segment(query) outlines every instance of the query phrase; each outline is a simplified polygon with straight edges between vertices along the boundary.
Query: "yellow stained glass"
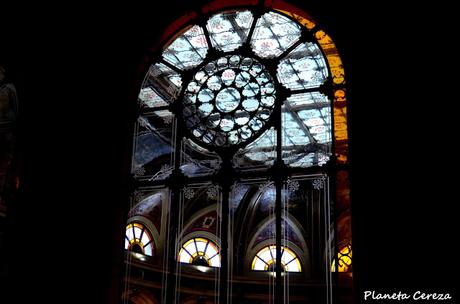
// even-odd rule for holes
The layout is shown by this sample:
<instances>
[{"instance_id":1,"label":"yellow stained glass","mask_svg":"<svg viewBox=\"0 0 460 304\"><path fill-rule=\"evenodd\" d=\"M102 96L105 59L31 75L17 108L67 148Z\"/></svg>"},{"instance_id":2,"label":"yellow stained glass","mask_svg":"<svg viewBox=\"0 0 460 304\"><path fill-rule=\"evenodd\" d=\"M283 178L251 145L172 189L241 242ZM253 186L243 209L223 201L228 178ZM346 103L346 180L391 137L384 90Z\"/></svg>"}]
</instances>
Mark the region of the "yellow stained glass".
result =
<instances>
[{"instance_id":1,"label":"yellow stained glass","mask_svg":"<svg viewBox=\"0 0 460 304\"><path fill-rule=\"evenodd\" d=\"M344 89L339 89L334 92L334 104L333 108L334 118L334 134L335 148L336 158L338 163L346 163L348 159L348 139L347 118L346 93Z\"/></svg>"},{"instance_id":2,"label":"yellow stained glass","mask_svg":"<svg viewBox=\"0 0 460 304\"><path fill-rule=\"evenodd\" d=\"M333 84L344 84L345 82L343 65L339 55L336 47L334 43L328 34L327 34L322 30L318 30L315 34L316 38L324 52L328 61L331 72L333 79Z\"/></svg>"},{"instance_id":3,"label":"yellow stained glass","mask_svg":"<svg viewBox=\"0 0 460 304\"><path fill-rule=\"evenodd\" d=\"M347 272L351 271L352 261L352 252L351 245L347 245L347 246L342 247L338 254L338 263L339 267L338 268L338 272ZM335 272L336 270L335 264L336 260L334 259L331 266L331 271Z\"/></svg>"},{"instance_id":4,"label":"yellow stained glass","mask_svg":"<svg viewBox=\"0 0 460 304\"><path fill-rule=\"evenodd\" d=\"M276 10L285 14L293 18L302 25L306 27L306 28L310 30L315 27L316 24L312 21L297 14L287 11L279 9L276 9Z\"/></svg>"}]
</instances>

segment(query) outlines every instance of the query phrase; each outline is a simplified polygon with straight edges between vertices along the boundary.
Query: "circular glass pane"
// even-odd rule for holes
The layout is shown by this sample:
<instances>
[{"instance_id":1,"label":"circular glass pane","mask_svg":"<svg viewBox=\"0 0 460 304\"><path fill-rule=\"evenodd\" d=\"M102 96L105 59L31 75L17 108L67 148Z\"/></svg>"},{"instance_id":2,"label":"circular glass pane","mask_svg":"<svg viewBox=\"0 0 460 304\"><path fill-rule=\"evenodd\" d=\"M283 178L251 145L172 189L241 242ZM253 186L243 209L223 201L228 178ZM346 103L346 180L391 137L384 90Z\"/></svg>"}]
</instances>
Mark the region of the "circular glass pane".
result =
<instances>
[{"instance_id":1,"label":"circular glass pane","mask_svg":"<svg viewBox=\"0 0 460 304\"><path fill-rule=\"evenodd\" d=\"M232 111L236 109L238 106L240 102L241 98L240 94L236 89L232 88L225 88L218 93L216 99L216 107L221 111L227 113Z\"/></svg>"},{"instance_id":2,"label":"circular glass pane","mask_svg":"<svg viewBox=\"0 0 460 304\"><path fill-rule=\"evenodd\" d=\"M183 114L192 135L200 141L208 145L223 147L242 143L258 135L273 111L276 91L272 77L262 64L253 58L236 55L228 55L206 63L193 77L187 85L184 93Z\"/></svg>"}]
</instances>

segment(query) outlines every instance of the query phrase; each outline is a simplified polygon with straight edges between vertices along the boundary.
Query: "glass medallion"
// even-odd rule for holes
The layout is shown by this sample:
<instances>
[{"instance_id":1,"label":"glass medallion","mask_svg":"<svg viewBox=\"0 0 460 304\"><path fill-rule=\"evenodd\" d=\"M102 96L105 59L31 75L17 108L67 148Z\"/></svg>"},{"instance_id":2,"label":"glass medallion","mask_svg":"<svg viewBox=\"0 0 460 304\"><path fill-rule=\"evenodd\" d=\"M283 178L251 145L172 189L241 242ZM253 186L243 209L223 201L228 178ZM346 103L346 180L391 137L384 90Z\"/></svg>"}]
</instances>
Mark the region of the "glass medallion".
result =
<instances>
[{"instance_id":1,"label":"glass medallion","mask_svg":"<svg viewBox=\"0 0 460 304\"><path fill-rule=\"evenodd\" d=\"M219 146L228 146L237 144L247 141L253 137L258 135L273 111L276 92L272 77L262 64L253 58L236 55L228 55L207 63L194 76L186 87L184 102L183 116L193 136L199 141L208 145Z\"/></svg>"}]
</instances>

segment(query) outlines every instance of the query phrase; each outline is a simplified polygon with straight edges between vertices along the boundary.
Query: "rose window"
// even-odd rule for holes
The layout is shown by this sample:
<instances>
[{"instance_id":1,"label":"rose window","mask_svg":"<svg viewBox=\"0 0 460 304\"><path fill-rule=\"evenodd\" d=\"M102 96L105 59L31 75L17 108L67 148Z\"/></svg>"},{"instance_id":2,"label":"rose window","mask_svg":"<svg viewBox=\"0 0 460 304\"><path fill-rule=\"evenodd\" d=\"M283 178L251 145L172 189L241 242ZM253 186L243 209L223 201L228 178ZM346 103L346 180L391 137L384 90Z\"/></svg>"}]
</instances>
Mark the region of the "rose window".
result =
<instances>
[{"instance_id":1,"label":"rose window","mask_svg":"<svg viewBox=\"0 0 460 304\"><path fill-rule=\"evenodd\" d=\"M275 88L272 77L261 63L253 58L236 55L229 55L208 63L195 74L193 78L187 85L184 97L184 103L183 116L187 126L194 137L203 143L218 146L226 146L238 144L246 141L261 130L269 118L275 104Z\"/></svg>"}]
</instances>

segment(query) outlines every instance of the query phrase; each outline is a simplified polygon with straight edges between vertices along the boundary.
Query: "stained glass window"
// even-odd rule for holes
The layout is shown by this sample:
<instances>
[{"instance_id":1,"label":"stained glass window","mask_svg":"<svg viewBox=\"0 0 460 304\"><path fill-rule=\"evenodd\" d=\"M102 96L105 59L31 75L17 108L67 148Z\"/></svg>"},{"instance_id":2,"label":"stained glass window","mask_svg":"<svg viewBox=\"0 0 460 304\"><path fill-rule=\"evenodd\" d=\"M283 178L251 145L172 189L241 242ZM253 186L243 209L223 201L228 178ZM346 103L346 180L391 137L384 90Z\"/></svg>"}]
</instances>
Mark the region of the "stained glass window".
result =
<instances>
[{"instance_id":1,"label":"stained glass window","mask_svg":"<svg viewBox=\"0 0 460 304\"><path fill-rule=\"evenodd\" d=\"M154 252L153 239L148 231L142 224L138 223L131 223L126 226L125 243L125 249L126 249L139 254L143 254L149 256L153 256Z\"/></svg>"},{"instance_id":2,"label":"stained glass window","mask_svg":"<svg viewBox=\"0 0 460 304\"><path fill-rule=\"evenodd\" d=\"M276 246L267 246L260 250L256 255L253 260L251 269L261 271L275 271L276 259ZM283 271L290 272L301 272L302 270L300 262L297 256L293 251L286 247L281 246L281 263Z\"/></svg>"},{"instance_id":3,"label":"stained glass window","mask_svg":"<svg viewBox=\"0 0 460 304\"><path fill-rule=\"evenodd\" d=\"M165 302L172 303L176 296L186 294L191 286L180 275L188 276L192 268L182 264L195 265L197 269L211 270L221 281L214 286L216 294L232 297L233 271L239 275L251 267L251 280L274 279L270 276L258 275L256 271L302 273L291 277L304 277L326 284L330 295L333 272L351 272L351 247L341 247L337 256L329 244L350 244L346 226L342 224L335 240L330 240L321 227L336 227L334 222L339 215L332 213L332 197L339 199L330 189L345 192L349 188L329 177L336 175L337 165L348 162L347 93L342 62L330 36L309 16L276 0L258 8L241 1L231 7L208 5L201 10L187 15L165 33L162 47L155 50L137 97L139 115L135 130L132 171L135 182L133 196L147 189L164 189L167 194L159 239L165 240L155 250L165 250L151 262L165 265L162 285L175 290L165 294ZM254 235L268 216L272 220L270 228ZM197 272L193 284L208 276ZM258 195L269 198L255 207ZM202 212L203 220L192 221L191 217ZM277 251L280 264L282 269L276 269ZM287 226L285 218L296 219ZM235 299L237 303L247 301L244 297ZM337 213L345 214L349 205ZM134 225L129 232L134 240ZM208 232L211 222L215 229ZM213 215L207 214L212 205ZM286 274L284 284L290 280ZM333 181L336 187L329 187Z\"/></svg>"},{"instance_id":4,"label":"stained glass window","mask_svg":"<svg viewBox=\"0 0 460 304\"><path fill-rule=\"evenodd\" d=\"M207 239L203 238L193 238L183 244L179 252L179 261L183 263L191 264L199 266L203 266L220 267L220 259L219 250L215 243Z\"/></svg>"}]
</instances>

